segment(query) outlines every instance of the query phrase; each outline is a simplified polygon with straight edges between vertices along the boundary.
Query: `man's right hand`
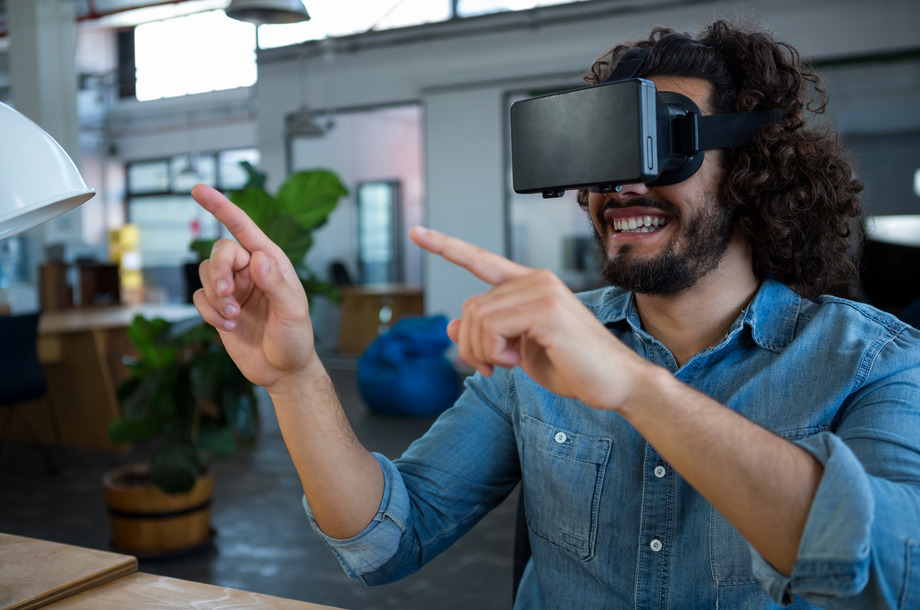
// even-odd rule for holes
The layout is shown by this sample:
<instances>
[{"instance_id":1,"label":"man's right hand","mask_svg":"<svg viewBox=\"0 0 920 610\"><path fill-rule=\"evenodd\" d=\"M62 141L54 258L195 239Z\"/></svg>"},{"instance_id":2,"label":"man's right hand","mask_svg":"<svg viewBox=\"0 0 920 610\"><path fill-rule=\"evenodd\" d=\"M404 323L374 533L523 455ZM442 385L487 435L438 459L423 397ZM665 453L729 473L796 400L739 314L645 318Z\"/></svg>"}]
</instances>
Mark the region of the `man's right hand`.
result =
<instances>
[{"instance_id":1,"label":"man's right hand","mask_svg":"<svg viewBox=\"0 0 920 610\"><path fill-rule=\"evenodd\" d=\"M216 242L209 258L200 264L200 275L203 287L194 294L194 303L204 319L218 330L225 347L242 372L252 382L270 389L282 390L286 379L290 379L292 388L298 386L299 378L318 362L315 352L308 302L301 283L290 261L281 249L271 241L245 213L216 190L204 185L197 185L192 191L193 198L227 228L239 243L224 238Z\"/></svg>"}]
</instances>

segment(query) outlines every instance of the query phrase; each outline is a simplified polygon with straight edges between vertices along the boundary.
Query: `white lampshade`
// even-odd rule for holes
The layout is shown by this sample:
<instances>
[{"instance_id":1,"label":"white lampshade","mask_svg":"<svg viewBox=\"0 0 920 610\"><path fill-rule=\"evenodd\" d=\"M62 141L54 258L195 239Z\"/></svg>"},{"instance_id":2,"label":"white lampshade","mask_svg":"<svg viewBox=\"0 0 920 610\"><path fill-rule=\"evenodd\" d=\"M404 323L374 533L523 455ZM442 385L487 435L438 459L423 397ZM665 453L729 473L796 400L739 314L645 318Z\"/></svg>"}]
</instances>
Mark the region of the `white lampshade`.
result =
<instances>
[{"instance_id":1,"label":"white lampshade","mask_svg":"<svg viewBox=\"0 0 920 610\"><path fill-rule=\"evenodd\" d=\"M28 118L0 102L0 240L9 237L55 217L85 202L95 194L94 189L88 188L72 160L55 140Z\"/></svg>"},{"instance_id":2,"label":"white lampshade","mask_svg":"<svg viewBox=\"0 0 920 610\"><path fill-rule=\"evenodd\" d=\"M225 12L228 17L258 25L267 24L290 24L309 20L310 16L301 0L231 0Z\"/></svg>"}]
</instances>

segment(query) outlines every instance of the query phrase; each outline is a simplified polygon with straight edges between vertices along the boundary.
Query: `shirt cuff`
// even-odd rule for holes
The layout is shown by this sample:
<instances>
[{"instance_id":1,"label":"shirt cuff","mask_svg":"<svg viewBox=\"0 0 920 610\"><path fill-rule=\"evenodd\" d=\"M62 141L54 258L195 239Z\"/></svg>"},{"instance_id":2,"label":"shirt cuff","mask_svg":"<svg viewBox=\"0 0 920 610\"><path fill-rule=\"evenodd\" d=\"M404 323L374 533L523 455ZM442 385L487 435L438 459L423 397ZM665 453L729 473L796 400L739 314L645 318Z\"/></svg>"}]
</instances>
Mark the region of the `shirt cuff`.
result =
<instances>
[{"instance_id":1,"label":"shirt cuff","mask_svg":"<svg viewBox=\"0 0 920 610\"><path fill-rule=\"evenodd\" d=\"M328 545L348 576L352 578L359 578L364 574L374 571L394 556L398 548L400 539L406 530L407 516L409 512L409 497L401 477L391 461L378 453L373 453L383 471L385 483L381 505L371 522L358 535L345 539L339 539L328 536L321 529L316 521L305 496L303 498L303 505L311 526L324 542Z\"/></svg>"},{"instance_id":2,"label":"shirt cuff","mask_svg":"<svg viewBox=\"0 0 920 610\"><path fill-rule=\"evenodd\" d=\"M770 596L778 603L785 605L793 603L793 593L813 603L857 594L865 588L869 577L869 558L871 529L874 511L874 501L867 474L858 459L838 436L824 432L795 442L823 464L824 471L806 523L796 562L789 577L778 572L751 546L754 573Z\"/></svg>"}]
</instances>

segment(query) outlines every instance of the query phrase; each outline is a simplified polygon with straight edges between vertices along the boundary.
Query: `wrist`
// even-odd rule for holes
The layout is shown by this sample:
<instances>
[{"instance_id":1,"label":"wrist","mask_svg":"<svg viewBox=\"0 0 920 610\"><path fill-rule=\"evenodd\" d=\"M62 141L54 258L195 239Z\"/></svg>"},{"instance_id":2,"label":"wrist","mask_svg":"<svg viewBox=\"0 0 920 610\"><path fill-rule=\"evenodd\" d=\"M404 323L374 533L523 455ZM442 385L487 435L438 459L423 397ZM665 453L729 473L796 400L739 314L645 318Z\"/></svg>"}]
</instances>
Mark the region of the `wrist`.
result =
<instances>
[{"instance_id":1,"label":"wrist","mask_svg":"<svg viewBox=\"0 0 920 610\"><path fill-rule=\"evenodd\" d=\"M332 387L332 383L327 371L318 357L314 355L305 367L296 371L288 373L280 377L266 389L273 403L292 401L300 401L318 388L326 389Z\"/></svg>"},{"instance_id":2,"label":"wrist","mask_svg":"<svg viewBox=\"0 0 920 610\"><path fill-rule=\"evenodd\" d=\"M634 426L642 417L651 415L650 411L667 400L666 396L671 385L679 383L667 369L642 359L623 376L629 379L629 389L619 404L614 406L613 410Z\"/></svg>"}]
</instances>

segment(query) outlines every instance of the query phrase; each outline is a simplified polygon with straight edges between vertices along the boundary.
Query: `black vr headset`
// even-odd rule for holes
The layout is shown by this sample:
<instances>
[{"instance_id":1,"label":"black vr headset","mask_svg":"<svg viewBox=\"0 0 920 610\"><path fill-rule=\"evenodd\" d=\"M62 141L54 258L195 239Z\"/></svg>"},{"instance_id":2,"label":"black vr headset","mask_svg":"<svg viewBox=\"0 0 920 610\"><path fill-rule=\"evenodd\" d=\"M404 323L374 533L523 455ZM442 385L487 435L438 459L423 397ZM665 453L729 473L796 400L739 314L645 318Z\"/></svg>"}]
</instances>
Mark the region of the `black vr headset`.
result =
<instances>
[{"instance_id":1,"label":"black vr headset","mask_svg":"<svg viewBox=\"0 0 920 610\"><path fill-rule=\"evenodd\" d=\"M644 48L636 59L621 62L603 84L523 100L512 104L510 114L513 187L516 193L542 193L544 198L561 197L567 189L587 188L596 192L616 192L623 184L638 183L660 186L678 183L692 176L702 164L705 150L735 146L751 140L759 127L780 119L781 111L761 111L703 116L694 102L686 96L671 92L658 92L651 81L635 77L649 53Z\"/></svg>"}]
</instances>

